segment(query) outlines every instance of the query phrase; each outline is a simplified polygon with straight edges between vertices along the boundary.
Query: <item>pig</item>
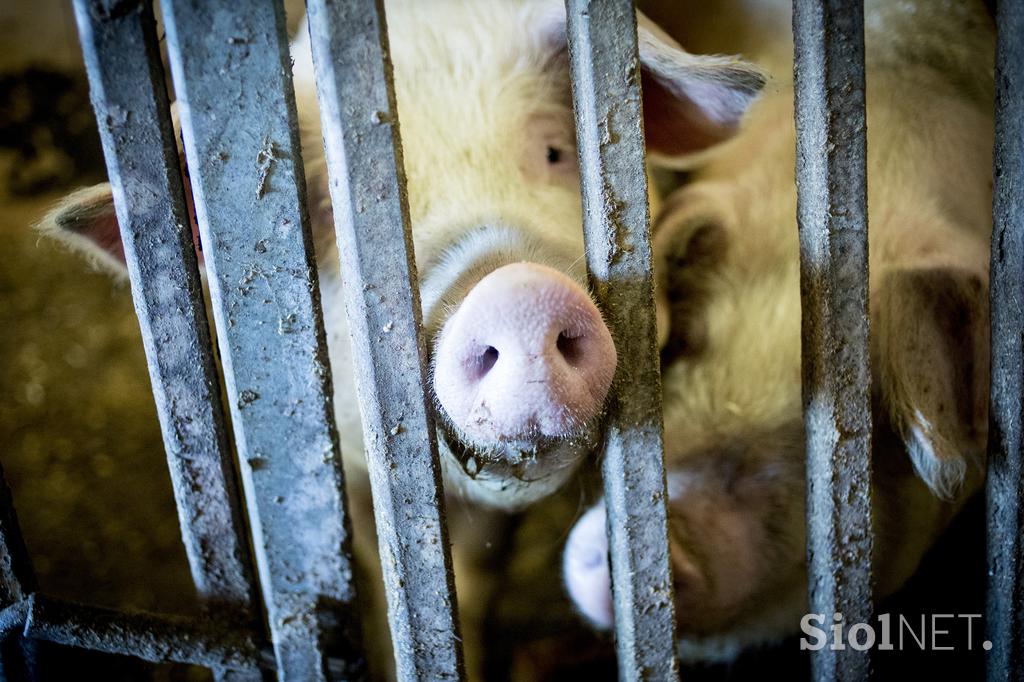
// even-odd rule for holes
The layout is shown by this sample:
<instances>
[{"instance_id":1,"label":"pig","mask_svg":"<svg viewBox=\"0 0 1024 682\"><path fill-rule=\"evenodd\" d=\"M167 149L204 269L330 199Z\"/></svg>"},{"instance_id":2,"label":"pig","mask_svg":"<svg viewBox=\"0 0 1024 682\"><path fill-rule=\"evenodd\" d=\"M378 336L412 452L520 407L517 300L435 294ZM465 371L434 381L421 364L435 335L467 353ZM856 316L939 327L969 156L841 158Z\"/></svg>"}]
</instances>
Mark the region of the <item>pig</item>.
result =
<instances>
[{"instance_id":1,"label":"pig","mask_svg":"<svg viewBox=\"0 0 1024 682\"><path fill-rule=\"evenodd\" d=\"M671 319L664 341L664 412L671 566L673 570L678 652L683 661L733 661L744 649L797 633L806 610L804 429L802 424L800 267L797 237L790 2L729 0L712 19L697 6L677 5L695 44L738 52L767 71L770 84L742 121L739 134L718 147L682 160L692 170L689 182L667 199L654 227L658 299ZM872 371L874 573L876 598L892 594L915 572L923 556L984 479L988 389L988 267L991 214L994 30L982 2L868 0L866 4L870 352ZM568 537L563 554L563 574L568 593L582 616L599 629L613 626L604 508L599 504L580 516Z\"/></svg>"},{"instance_id":2,"label":"pig","mask_svg":"<svg viewBox=\"0 0 1024 682\"><path fill-rule=\"evenodd\" d=\"M616 345L589 291L585 272L579 184L568 69L564 6L556 0L390 0L385 2L408 189L408 200L430 360L430 394L437 409L439 442L447 489L475 503L503 510L517 510L553 492L569 479L596 443L603 407L616 370ZM645 119L651 157L670 159L715 145L734 135L739 119L764 82L759 69L730 57L691 55L642 16L639 32ZM307 32L303 28L292 48L311 217L334 385L336 417L347 466L358 471L365 467L346 320ZM73 193L42 221L42 231L84 248L118 273L125 269L109 184Z\"/></svg>"}]
</instances>

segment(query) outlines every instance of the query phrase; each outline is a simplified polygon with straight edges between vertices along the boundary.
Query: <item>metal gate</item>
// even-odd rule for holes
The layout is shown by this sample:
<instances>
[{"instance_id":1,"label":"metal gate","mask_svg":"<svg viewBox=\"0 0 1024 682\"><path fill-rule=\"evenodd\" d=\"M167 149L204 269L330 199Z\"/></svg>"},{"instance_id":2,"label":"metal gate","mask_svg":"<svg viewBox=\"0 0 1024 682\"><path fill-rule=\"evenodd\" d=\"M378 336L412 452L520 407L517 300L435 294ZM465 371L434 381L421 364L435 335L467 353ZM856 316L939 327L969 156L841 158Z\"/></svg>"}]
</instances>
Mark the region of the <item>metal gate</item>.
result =
<instances>
[{"instance_id":1,"label":"metal gate","mask_svg":"<svg viewBox=\"0 0 1024 682\"><path fill-rule=\"evenodd\" d=\"M218 679L357 679L363 674L346 507L316 269L313 258L283 8L278 1L164 0L163 15L211 296L243 491L238 490L170 116L152 6L144 0L75 0L75 7L192 576L207 610L201 619L127 612L65 602L38 592L6 484L0 482L0 617L5 677L31 676L35 640L212 668ZM382 0L307 0L338 243L346 284L368 463L399 680L461 679L462 657L432 411L425 393L425 357ZM810 610L867 622L871 614L870 379L868 350L863 8L860 2L794 0L798 203L804 320L804 390L806 401ZM603 455L620 679L677 678L660 424L659 383L653 311L635 18L632 0L566 0L589 272L599 301L622 348ZM991 273L992 367L989 475L989 680L1019 679L1024 669L1024 510L1021 506L1024 370L1024 2L998 2L995 188ZM863 651L815 651L812 676L821 680L867 680L869 659ZM263 193L272 172L275 191Z\"/></svg>"}]
</instances>

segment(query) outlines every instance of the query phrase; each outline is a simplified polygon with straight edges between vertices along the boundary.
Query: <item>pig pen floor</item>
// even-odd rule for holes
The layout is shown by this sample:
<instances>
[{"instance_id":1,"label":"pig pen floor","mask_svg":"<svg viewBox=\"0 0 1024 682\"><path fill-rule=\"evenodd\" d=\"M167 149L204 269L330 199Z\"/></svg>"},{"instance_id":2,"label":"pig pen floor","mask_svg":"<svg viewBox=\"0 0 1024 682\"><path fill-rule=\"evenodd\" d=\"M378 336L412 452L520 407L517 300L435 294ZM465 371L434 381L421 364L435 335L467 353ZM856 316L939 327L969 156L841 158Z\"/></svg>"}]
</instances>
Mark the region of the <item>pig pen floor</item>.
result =
<instances>
[{"instance_id":1,"label":"pig pen floor","mask_svg":"<svg viewBox=\"0 0 1024 682\"><path fill-rule=\"evenodd\" d=\"M19 141L33 129L24 127L23 101L9 96L0 102L0 181L0 232L6 246L0 272L0 453L43 591L94 604L188 613L197 608L182 546L139 336L127 287L83 265L81 258L35 235L29 227L67 188L100 180L103 171L88 133L69 141L81 146L49 165L44 151L34 158ZM563 609L548 614L543 605L559 601L561 586L544 571L507 574L485 634L490 645L484 663L488 679L505 680L517 669L519 679L599 680L616 678L610 640L591 634ZM911 622L918 613L980 613L983 609L984 565L983 505L976 501L930 557L927 569L903 592L879 610L905 614ZM185 666L147 666L126 658L100 656L50 645L41 647L41 679L172 680L208 679L207 672ZM761 679L770 671L778 680L807 678L807 662L795 639L746 655L732 665L685 668L683 679L730 680ZM880 679L901 679L909 672L941 679L980 679L983 663L980 651L877 656L876 667ZM539 519L528 516L508 526L515 547L529 547ZM65 82L78 104L67 105L89 111L81 77ZM549 552L533 562L557 561L557 553ZM35 175L11 172L34 168Z\"/></svg>"}]
</instances>

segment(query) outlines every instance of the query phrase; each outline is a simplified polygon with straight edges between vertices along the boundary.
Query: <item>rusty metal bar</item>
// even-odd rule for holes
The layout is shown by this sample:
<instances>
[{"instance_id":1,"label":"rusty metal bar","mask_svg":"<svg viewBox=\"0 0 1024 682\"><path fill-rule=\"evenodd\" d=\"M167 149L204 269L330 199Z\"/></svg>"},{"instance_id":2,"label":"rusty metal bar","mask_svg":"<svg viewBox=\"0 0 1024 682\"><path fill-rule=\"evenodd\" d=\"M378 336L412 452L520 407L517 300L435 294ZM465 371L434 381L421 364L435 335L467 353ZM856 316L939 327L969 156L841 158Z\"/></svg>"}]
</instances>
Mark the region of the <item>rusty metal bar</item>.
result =
<instances>
[{"instance_id":1,"label":"rusty metal bar","mask_svg":"<svg viewBox=\"0 0 1024 682\"><path fill-rule=\"evenodd\" d=\"M871 420L868 333L868 255L863 1L794 0L795 79L798 215L801 261L804 415L807 445L807 497L809 609L827 617L840 612L848 623L869 623L872 610L870 463ZM869 670L869 654L849 648L836 651L826 646L812 656L812 675L815 680L867 680Z\"/></svg>"},{"instance_id":2,"label":"rusty metal bar","mask_svg":"<svg viewBox=\"0 0 1024 682\"><path fill-rule=\"evenodd\" d=\"M236 631L229 622L110 609L71 603L52 597L34 594L0 613L0 627L8 629L22 628L24 637L114 654L131 656L155 663L176 662L205 666L217 670L236 670L248 675L263 668L274 668L273 652L258 650L247 631Z\"/></svg>"},{"instance_id":3,"label":"rusty metal bar","mask_svg":"<svg viewBox=\"0 0 1024 682\"><path fill-rule=\"evenodd\" d=\"M989 577L987 609L987 641L992 643L986 659L988 681L1024 680L1024 484L1024 1L1002 0L997 3L996 126L994 157L994 220L992 240L990 282L991 332L991 386L989 448L987 479Z\"/></svg>"},{"instance_id":4,"label":"rusty metal bar","mask_svg":"<svg viewBox=\"0 0 1024 682\"><path fill-rule=\"evenodd\" d=\"M149 2L111 3L100 0L76 0L74 4L95 111L105 155L136 309L146 354L185 546L195 584L206 605L222 616L231 615L240 627L256 632L262 630L255 582L225 422L190 221L186 205L152 7Z\"/></svg>"},{"instance_id":5,"label":"rusty metal bar","mask_svg":"<svg viewBox=\"0 0 1024 682\"><path fill-rule=\"evenodd\" d=\"M400 680L461 679L463 664L433 413L425 389L428 380L425 343L421 331L421 310L411 236L398 122L382 0L309 0L307 7L333 205L360 404L397 675Z\"/></svg>"},{"instance_id":6,"label":"rusty metal bar","mask_svg":"<svg viewBox=\"0 0 1024 682\"><path fill-rule=\"evenodd\" d=\"M38 587L36 579L20 528L11 493L0 465L0 608L13 609ZM0 679L14 682L24 679L33 679L34 664L37 653L33 641L23 639L11 640L6 638L7 630L0 630Z\"/></svg>"},{"instance_id":7,"label":"rusty metal bar","mask_svg":"<svg viewBox=\"0 0 1024 682\"><path fill-rule=\"evenodd\" d=\"M619 361L608 415L603 467L620 680L677 679L678 666L674 652L673 588L669 561L660 376L653 305L650 235L641 111L636 19L632 0L567 0L568 34L583 200L584 226L591 283L615 339Z\"/></svg>"},{"instance_id":8,"label":"rusty metal bar","mask_svg":"<svg viewBox=\"0 0 1024 682\"><path fill-rule=\"evenodd\" d=\"M257 560L281 679L317 680L336 674L353 679L362 675L350 541L338 439L334 424L331 380L310 229L283 8L280 2L239 3L232 0L167 0L162 3L172 73L180 108L183 137L208 272L218 337Z\"/></svg>"}]
</instances>

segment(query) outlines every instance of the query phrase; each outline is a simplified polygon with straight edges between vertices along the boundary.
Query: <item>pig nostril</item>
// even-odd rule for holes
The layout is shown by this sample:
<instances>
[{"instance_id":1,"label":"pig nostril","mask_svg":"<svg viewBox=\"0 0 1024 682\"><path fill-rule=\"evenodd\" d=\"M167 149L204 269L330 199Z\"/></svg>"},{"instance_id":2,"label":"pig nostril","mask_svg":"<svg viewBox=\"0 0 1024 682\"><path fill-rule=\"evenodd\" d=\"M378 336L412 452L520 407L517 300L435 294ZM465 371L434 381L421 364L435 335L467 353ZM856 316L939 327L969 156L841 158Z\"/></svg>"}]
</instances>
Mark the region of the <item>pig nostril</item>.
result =
<instances>
[{"instance_id":1,"label":"pig nostril","mask_svg":"<svg viewBox=\"0 0 1024 682\"><path fill-rule=\"evenodd\" d=\"M581 344L580 346L581 337L577 336L569 336L568 333L563 331L559 335L556 342L557 349L569 364L575 366L580 360L582 353Z\"/></svg>"},{"instance_id":2,"label":"pig nostril","mask_svg":"<svg viewBox=\"0 0 1024 682\"><path fill-rule=\"evenodd\" d=\"M488 346L477 358L477 377L482 378L491 370L498 360L499 354L498 350L492 346Z\"/></svg>"}]
</instances>

